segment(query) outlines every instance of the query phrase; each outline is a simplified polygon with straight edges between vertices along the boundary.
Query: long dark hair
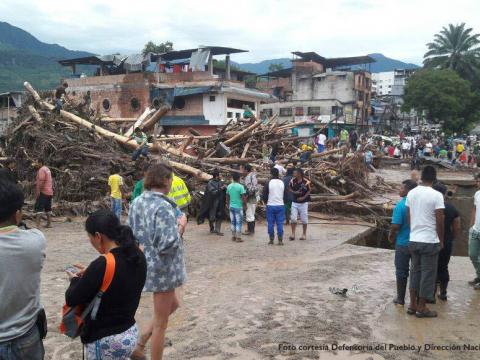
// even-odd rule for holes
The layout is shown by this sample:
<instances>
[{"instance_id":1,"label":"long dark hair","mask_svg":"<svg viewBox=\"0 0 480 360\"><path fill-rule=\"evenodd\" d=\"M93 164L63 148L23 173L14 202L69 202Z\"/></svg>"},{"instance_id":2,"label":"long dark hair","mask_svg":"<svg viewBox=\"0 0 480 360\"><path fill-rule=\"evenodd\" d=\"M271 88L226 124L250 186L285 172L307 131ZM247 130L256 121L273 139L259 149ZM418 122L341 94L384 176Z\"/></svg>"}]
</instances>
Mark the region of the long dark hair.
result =
<instances>
[{"instance_id":1,"label":"long dark hair","mask_svg":"<svg viewBox=\"0 0 480 360\"><path fill-rule=\"evenodd\" d=\"M91 214L87 219L85 224L85 228L88 233L92 235L96 233L104 234L115 242L124 252L126 254L127 260L138 263L139 257L137 242L130 227L126 225L122 225L117 217L112 211L105 209L101 209Z\"/></svg>"}]
</instances>

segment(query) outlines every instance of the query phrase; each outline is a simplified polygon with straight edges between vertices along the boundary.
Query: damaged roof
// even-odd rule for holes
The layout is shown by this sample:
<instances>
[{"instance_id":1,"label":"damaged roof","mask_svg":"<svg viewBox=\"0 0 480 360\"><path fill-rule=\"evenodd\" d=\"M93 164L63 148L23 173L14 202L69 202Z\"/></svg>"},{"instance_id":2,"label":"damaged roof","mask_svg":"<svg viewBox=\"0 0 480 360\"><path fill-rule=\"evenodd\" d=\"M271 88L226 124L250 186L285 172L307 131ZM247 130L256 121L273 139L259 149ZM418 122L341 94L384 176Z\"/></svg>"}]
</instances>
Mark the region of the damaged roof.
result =
<instances>
[{"instance_id":1,"label":"damaged roof","mask_svg":"<svg viewBox=\"0 0 480 360\"><path fill-rule=\"evenodd\" d=\"M239 53L248 52L248 50L244 50L226 47L214 46L203 46L198 48L174 51L158 54L152 54L152 61L155 61L160 58L163 60L168 61L175 60L191 58L192 54L200 49L210 50L210 51L213 56L218 55L227 55L235 53Z\"/></svg>"},{"instance_id":2,"label":"damaged roof","mask_svg":"<svg viewBox=\"0 0 480 360\"><path fill-rule=\"evenodd\" d=\"M339 66L345 66L362 64L366 64L375 62L375 59L369 56L344 57L336 58L326 58L321 56L315 52L302 52L296 51L291 54L301 57L300 61L312 61L318 63L325 65L325 67L329 68L333 68ZM298 61L300 60L292 60L294 61Z\"/></svg>"}]
</instances>

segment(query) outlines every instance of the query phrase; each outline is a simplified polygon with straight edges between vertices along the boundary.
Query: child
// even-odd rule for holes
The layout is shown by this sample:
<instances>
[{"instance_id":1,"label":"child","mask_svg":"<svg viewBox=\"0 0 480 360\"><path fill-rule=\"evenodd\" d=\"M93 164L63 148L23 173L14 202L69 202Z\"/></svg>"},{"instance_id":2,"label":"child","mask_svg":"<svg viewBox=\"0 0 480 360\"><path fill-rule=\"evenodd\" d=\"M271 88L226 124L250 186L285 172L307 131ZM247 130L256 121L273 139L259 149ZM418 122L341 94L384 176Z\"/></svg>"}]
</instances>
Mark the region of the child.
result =
<instances>
[{"instance_id":1,"label":"child","mask_svg":"<svg viewBox=\"0 0 480 360\"><path fill-rule=\"evenodd\" d=\"M233 173L232 176L233 182L227 186L227 203L229 207L230 213L232 236L232 241L239 242L244 242L241 238L242 225L243 221L243 210L246 205L246 191L243 185L239 183L240 179L240 173Z\"/></svg>"}]
</instances>

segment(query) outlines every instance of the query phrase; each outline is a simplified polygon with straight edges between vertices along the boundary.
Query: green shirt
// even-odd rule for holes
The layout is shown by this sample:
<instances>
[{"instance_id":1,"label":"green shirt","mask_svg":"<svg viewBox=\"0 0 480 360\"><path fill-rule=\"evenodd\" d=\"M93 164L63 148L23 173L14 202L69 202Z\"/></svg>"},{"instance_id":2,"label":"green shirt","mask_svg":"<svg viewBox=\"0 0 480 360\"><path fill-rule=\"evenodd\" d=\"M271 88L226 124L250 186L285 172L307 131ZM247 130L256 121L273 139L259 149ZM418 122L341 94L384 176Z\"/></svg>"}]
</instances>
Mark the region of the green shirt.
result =
<instances>
[{"instance_id":1,"label":"green shirt","mask_svg":"<svg viewBox=\"0 0 480 360\"><path fill-rule=\"evenodd\" d=\"M133 136L134 139L137 143L139 145L143 143L147 143L148 137L147 139L147 135L143 132L141 132L140 136L137 136L137 135L135 132Z\"/></svg>"},{"instance_id":2,"label":"green shirt","mask_svg":"<svg viewBox=\"0 0 480 360\"><path fill-rule=\"evenodd\" d=\"M233 208L237 208L241 209L243 208L243 204L242 195L246 193L246 191L243 185L239 183L236 182L230 183L227 188L227 194L229 195L230 199L230 207Z\"/></svg>"},{"instance_id":3,"label":"green shirt","mask_svg":"<svg viewBox=\"0 0 480 360\"><path fill-rule=\"evenodd\" d=\"M131 200L129 201L132 201L143 193L144 187L144 179L142 179L136 182L131 196Z\"/></svg>"},{"instance_id":4,"label":"green shirt","mask_svg":"<svg viewBox=\"0 0 480 360\"><path fill-rule=\"evenodd\" d=\"M343 129L340 134L340 140L345 141L349 140L348 139L349 134L347 130Z\"/></svg>"}]
</instances>

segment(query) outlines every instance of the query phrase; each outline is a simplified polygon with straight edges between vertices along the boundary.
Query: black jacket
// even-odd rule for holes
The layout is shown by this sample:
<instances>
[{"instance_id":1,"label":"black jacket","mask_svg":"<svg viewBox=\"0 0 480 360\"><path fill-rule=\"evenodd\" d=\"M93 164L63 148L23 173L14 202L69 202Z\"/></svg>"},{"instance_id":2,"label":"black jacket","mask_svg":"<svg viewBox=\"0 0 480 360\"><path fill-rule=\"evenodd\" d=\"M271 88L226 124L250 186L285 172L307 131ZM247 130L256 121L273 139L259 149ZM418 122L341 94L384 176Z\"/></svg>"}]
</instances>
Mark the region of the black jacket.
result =
<instances>
[{"instance_id":1,"label":"black jacket","mask_svg":"<svg viewBox=\"0 0 480 360\"><path fill-rule=\"evenodd\" d=\"M146 279L146 260L144 254L138 249L139 262L135 263L127 259L126 255L122 248L115 248L110 252L114 255L116 264L114 276L111 285L103 295L96 320L87 317L81 333L81 339L83 343L90 343L105 337L124 332L135 324L135 315ZM67 305L71 307L79 305L86 305L90 303L101 287L106 266L106 261L104 257L100 256L90 264L81 278L73 278L70 285L65 294Z\"/></svg>"}]
</instances>

